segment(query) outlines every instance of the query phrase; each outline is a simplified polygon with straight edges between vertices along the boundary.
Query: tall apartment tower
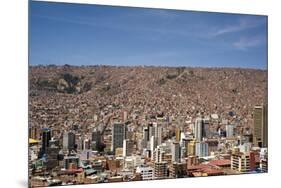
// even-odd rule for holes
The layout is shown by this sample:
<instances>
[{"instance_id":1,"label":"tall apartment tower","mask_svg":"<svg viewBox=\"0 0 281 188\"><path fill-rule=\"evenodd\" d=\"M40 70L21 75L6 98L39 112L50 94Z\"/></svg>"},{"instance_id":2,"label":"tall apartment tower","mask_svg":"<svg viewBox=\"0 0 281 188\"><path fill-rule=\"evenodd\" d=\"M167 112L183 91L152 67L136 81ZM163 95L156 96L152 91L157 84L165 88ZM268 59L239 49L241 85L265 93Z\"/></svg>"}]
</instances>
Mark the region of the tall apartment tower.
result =
<instances>
[{"instance_id":1,"label":"tall apartment tower","mask_svg":"<svg viewBox=\"0 0 281 188\"><path fill-rule=\"evenodd\" d=\"M96 129L94 129L92 133L92 148L93 150L97 150L102 141L102 136L100 131Z\"/></svg>"},{"instance_id":2,"label":"tall apartment tower","mask_svg":"<svg viewBox=\"0 0 281 188\"><path fill-rule=\"evenodd\" d=\"M72 132L65 132L63 136L63 149L66 150L74 150L75 148L75 134Z\"/></svg>"},{"instance_id":3,"label":"tall apartment tower","mask_svg":"<svg viewBox=\"0 0 281 188\"><path fill-rule=\"evenodd\" d=\"M180 142L181 136L181 130L178 126L175 130L176 140L178 142Z\"/></svg>"},{"instance_id":4,"label":"tall apartment tower","mask_svg":"<svg viewBox=\"0 0 281 188\"><path fill-rule=\"evenodd\" d=\"M132 140L126 139L124 140L123 141L123 157L130 156L133 154L134 150L134 142Z\"/></svg>"},{"instance_id":5,"label":"tall apartment tower","mask_svg":"<svg viewBox=\"0 0 281 188\"><path fill-rule=\"evenodd\" d=\"M194 133L196 141L200 142L201 141L203 140L204 139L202 138L206 136L205 131L204 125L204 121L201 117L197 117L199 118L196 118L195 123Z\"/></svg>"},{"instance_id":6,"label":"tall apartment tower","mask_svg":"<svg viewBox=\"0 0 281 188\"><path fill-rule=\"evenodd\" d=\"M267 105L264 105L260 106L255 106L254 109L254 134L253 141L255 146L262 147L267 147L268 145L268 133L267 110Z\"/></svg>"},{"instance_id":7,"label":"tall apartment tower","mask_svg":"<svg viewBox=\"0 0 281 188\"><path fill-rule=\"evenodd\" d=\"M164 158L165 152L163 148L159 146L157 146L157 148L152 152L153 154L153 158L151 159L155 162L160 162L164 161Z\"/></svg>"},{"instance_id":8,"label":"tall apartment tower","mask_svg":"<svg viewBox=\"0 0 281 188\"><path fill-rule=\"evenodd\" d=\"M195 152L196 156L200 158L208 156L208 143L202 142L198 142L197 144L196 142L196 147L195 151L197 152Z\"/></svg>"},{"instance_id":9,"label":"tall apartment tower","mask_svg":"<svg viewBox=\"0 0 281 188\"><path fill-rule=\"evenodd\" d=\"M155 162L153 167L154 167L153 169L154 179L164 179L168 177L168 163L165 161L161 162Z\"/></svg>"},{"instance_id":10,"label":"tall apartment tower","mask_svg":"<svg viewBox=\"0 0 281 188\"><path fill-rule=\"evenodd\" d=\"M121 123L115 123L114 125L113 123L112 134L112 141L111 150L115 153L116 148L123 148L123 142L126 138L126 131L127 133L126 125Z\"/></svg>"},{"instance_id":11,"label":"tall apartment tower","mask_svg":"<svg viewBox=\"0 0 281 188\"><path fill-rule=\"evenodd\" d=\"M41 132L42 136L42 146L41 150L42 154L45 154L46 152L46 150L49 146L49 142L51 139L51 130L49 128L46 128L42 129L42 134Z\"/></svg>"},{"instance_id":12,"label":"tall apartment tower","mask_svg":"<svg viewBox=\"0 0 281 188\"><path fill-rule=\"evenodd\" d=\"M159 145L162 143L162 126L158 124L155 122L151 123L148 126L148 131L149 137L150 139L153 135L156 141L156 144Z\"/></svg>"},{"instance_id":13,"label":"tall apartment tower","mask_svg":"<svg viewBox=\"0 0 281 188\"><path fill-rule=\"evenodd\" d=\"M181 151L180 144L178 142L174 142L172 145L171 151L172 153L172 161L175 162L180 162L180 160L181 154L180 156Z\"/></svg>"}]
</instances>

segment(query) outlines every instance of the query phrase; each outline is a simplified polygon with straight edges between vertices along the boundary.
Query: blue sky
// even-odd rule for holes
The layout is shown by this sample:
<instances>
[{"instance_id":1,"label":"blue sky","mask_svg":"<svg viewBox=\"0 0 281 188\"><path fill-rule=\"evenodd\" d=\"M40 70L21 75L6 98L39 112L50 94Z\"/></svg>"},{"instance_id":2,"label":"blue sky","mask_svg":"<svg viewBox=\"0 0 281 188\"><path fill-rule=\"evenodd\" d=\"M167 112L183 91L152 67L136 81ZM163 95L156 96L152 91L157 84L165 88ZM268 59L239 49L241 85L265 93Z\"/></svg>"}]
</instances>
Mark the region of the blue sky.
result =
<instances>
[{"instance_id":1,"label":"blue sky","mask_svg":"<svg viewBox=\"0 0 281 188\"><path fill-rule=\"evenodd\" d=\"M29 56L31 65L45 64L53 64L62 65L66 64L75 65L119 65L128 66L143 65L166 66L224 67L235 67L267 69L267 17L261 16L199 12L156 9L151 9L78 4L38 2L31 2L30 10L29 35L30 33Z\"/></svg>"}]
</instances>

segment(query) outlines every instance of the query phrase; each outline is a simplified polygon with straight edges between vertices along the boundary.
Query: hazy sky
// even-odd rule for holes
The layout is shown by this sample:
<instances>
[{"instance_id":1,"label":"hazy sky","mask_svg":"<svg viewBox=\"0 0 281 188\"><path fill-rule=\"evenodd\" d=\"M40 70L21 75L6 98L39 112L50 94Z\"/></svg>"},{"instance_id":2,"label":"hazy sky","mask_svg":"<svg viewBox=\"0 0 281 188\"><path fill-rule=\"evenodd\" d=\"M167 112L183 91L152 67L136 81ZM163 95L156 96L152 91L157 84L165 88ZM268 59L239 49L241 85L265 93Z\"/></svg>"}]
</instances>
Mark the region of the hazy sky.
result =
<instances>
[{"instance_id":1,"label":"hazy sky","mask_svg":"<svg viewBox=\"0 0 281 188\"><path fill-rule=\"evenodd\" d=\"M98 64L111 65L134 65L189 66L212 67L239 67L267 69L267 17L259 16L183 11L156 9L133 8L61 3L31 2L29 27L30 41L30 64L34 65L41 64L49 64L94 65Z\"/></svg>"}]
</instances>

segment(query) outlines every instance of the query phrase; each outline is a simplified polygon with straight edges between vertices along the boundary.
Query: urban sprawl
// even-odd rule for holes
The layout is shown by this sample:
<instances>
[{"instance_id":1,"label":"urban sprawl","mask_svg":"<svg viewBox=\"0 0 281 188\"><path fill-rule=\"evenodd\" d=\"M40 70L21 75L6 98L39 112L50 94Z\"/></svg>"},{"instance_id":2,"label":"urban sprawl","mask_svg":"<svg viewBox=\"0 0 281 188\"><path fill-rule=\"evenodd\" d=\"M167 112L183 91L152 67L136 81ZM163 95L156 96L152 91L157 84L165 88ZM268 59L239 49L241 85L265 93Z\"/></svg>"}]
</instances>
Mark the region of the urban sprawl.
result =
<instances>
[{"instance_id":1,"label":"urban sprawl","mask_svg":"<svg viewBox=\"0 0 281 188\"><path fill-rule=\"evenodd\" d=\"M74 67L66 66L44 66L30 67L29 122L29 181L30 187L131 181L226 175L267 172L267 107L265 94L254 88L246 88L250 92L260 92L243 98L237 88L231 88L234 98L226 104L222 101L216 105L211 104L218 96L209 96L208 92L201 94L210 97L210 106L206 97L198 97L195 102L187 97L193 91L178 93L185 90L184 79L190 84L204 82L204 77L200 76L206 70L185 68L177 69L167 68L160 73L152 79L147 76L141 76L136 85L129 80L138 79L129 75L144 75L146 70L152 71L158 69L149 67L123 68L96 66L98 67ZM229 70L208 70L212 71L224 71L225 78L218 78L224 80L233 75L254 75L253 71L247 74L248 70L233 69ZM116 78L111 80L110 76L116 73L124 71L125 78L120 79L117 87ZM242 102L236 97L250 101L244 108L239 106ZM243 79L231 80L238 84L243 85ZM178 107L172 102L183 100L178 103ZM160 89L149 91L148 87ZM179 86L184 87L176 90L172 89ZM259 87L258 84L252 84L253 87ZM257 96L259 102L253 101ZM215 91L209 90L211 95ZM138 82L147 84L147 87ZM212 75L217 76L222 72ZM200 105L207 104L211 107Z\"/></svg>"}]
</instances>

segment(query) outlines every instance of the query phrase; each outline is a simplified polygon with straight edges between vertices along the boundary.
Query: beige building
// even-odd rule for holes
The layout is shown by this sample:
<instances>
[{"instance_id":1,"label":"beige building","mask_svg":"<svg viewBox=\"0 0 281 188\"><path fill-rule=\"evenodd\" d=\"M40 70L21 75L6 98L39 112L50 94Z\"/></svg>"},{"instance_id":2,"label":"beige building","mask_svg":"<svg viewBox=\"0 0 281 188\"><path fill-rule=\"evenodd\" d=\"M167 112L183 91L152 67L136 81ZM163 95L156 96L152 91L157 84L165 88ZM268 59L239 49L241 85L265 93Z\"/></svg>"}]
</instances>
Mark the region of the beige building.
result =
<instances>
[{"instance_id":1,"label":"beige building","mask_svg":"<svg viewBox=\"0 0 281 188\"><path fill-rule=\"evenodd\" d=\"M253 141L255 146L260 147L267 147L268 143L268 131L267 112L267 105L262 105L264 106L255 106L254 111L254 134Z\"/></svg>"},{"instance_id":2,"label":"beige building","mask_svg":"<svg viewBox=\"0 0 281 188\"><path fill-rule=\"evenodd\" d=\"M164 161L162 162L155 162L154 165L154 174L153 172L154 176L154 179L163 179L168 177L168 163Z\"/></svg>"},{"instance_id":3,"label":"beige building","mask_svg":"<svg viewBox=\"0 0 281 188\"><path fill-rule=\"evenodd\" d=\"M231 156L231 169L236 171L243 172L249 172L251 169L250 160L250 156L249 154L245 154L240 152L236 153L233 153Z\"/></svg>"}]
</instances>

